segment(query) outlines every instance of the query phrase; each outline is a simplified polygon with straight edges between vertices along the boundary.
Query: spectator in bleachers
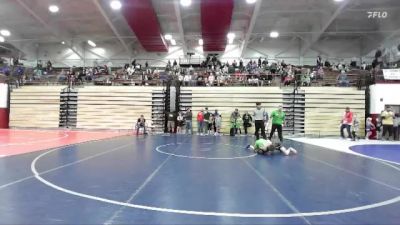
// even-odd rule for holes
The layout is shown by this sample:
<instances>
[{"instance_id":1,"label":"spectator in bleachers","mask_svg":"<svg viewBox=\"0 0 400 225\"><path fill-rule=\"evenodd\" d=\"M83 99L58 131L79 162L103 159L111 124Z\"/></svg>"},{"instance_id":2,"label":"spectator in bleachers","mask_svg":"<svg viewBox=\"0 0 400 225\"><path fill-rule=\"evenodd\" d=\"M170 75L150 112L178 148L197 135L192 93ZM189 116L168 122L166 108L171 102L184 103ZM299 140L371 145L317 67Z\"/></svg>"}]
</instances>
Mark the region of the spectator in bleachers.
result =
<instances>
[{"instance_id":1,"label":"spectator in bleachers","mask_svg":"<svg viewBox=\"0 0 400 225\"><path fill-rule=\"evenodd\" d=\"M214 74L212 72L208 78L208 86L214 86L215 78Z\"/></svg>"},{"instance_id":2,"label":"spectator in bleachers","mask_svg":"<svg viewBox=\"0 0 400 225\"><path fill-rule=\"evenodd\" d=\"M288 65L286 64L284 60L282 60L281 63L281 67L284 69L286 69Z\"/></svg>"},{"instance_id":3,"label":"spectator in bleachers","mask_svg":"<svg viewBox=\"0 0 400 225\"><path fill-rule=\"evenodd\" d=\"M366 70L367 69L367 65L366 62L362 62L361 68L362 70Z\"/></svg>"},{"instance_id":4,"label":"spectator in bleachers","mask_svg":"<svg viewBox=\"0 0 400 225\"><path fill-rule=\"evenodd\" d=\"M324 64L325 67L330 69L332 65L331 64L327 59L325 62L325 66Z\"/></svg>"},{"instance_id":5,"label":"spectator in bleachers","mask_svg":"<svg viewBox=\"0 0 400 225\"><path fill-rule=\"evenodd\" d=\"M303 74L301 80L301 85L304 86L311 86L311 79L310 75L306 74Z\"/></svg>"},{"instance_id":6,"label":"spectator in bleachers","mask_svg":"<svg viewBox=\"0 0 400 225\"><path fill-rule=\"evenodd\" d=\"M191 109L189 108L188 108L185 114L185 122L186 134L193 134L192 120L193 114Z\"/></svg>"},{"instance_id":7,"label":"spectator in bleachers","mask_svg":"<svg viewBox=\"0 0 400 225\"><path fill-rule=\"evenodd\" d=\"M189 74L186 74L184 77L184 86L191 86L192 78L193 77Z\"/></svg>"},{"instance_id":8,"label":"spectator in bleachers","mask_svg":"<svg viewBox=\"0 0 400 225\"><path fill-rule=\"evenodd\" d=\"M264 68L265 69L268 65L268 60L265 58L262 63Z\"/></svg>"},{"instance_id":9,"label":"spectator in bleachers","mask_svg":"<svg viewBox=\"0 0 400 225\"><path fill-rule=\"evenodd\" d=\"M234 68L237 68L237 63L235 59L232 64L233 69Z\"/></svg>"},{"instance_id":10,"label":"spectator in bleachers","mask_svg":"<svg viewBox=\"0 0 400 225\"><path fill-rule=\"evenodd\" d=\"M46 70L47 68L47 73L51 73L53 69L52 64L50 60L49 59L47 63L47 67Z\"/></svg>"},{"instance_id":11,"label":"spectator in bleachers","mask_svg":"<svg viewBox=\"0 0 400 225\"><path fill-rule=\"evenodd\" d=\"M343 69L339 75L338 74L337 81L337 86L342 87L349 87L350 85L350 83L348 79L347 75Z\"/></svg>"},{"instance_id":12,"label":"spectator in bleachers","mask_svg":"<svg viewBox=\"0 0 400 225\"><path fill-rule=\"evenodd\" d=\"M262 61L261 56L258 60L258 68L261 68L262 66Z\"/></svg>"},{"instance_id":13,"label":"spectator in bleachers","mask_svg":"<svg viewBox=\"0 0 400 225\"><path fill-rule=\"evenodd\" d=\"M272 63L270 69L271 72L274 76L276 74L278 67L277 69L277 64L276 63Z\"/></svg>"},{"instance_id":14,"label":"spectator in bleachers","mask_svg":"<svg viewBox=\"0 0 400 225\"><path fill-rule=\"evenodd\" d=\"M323 80L324 78L325 72L323 68L324 67L320 67L319 69L318 67L316 79L319 80Z\"/></svg>"},{"instance_id":15,"label":"spectator in bleachers","mask_svg":"<svg viewBox=\"0 0 400 225\"><path fill-rule=\"evenodd\" d=\"M219 86L224 86L226 81L225 78L225 76L223 75L219 75L217 78L218 87Z\"/></svg>"},{"instance_id":16,"label":"spectator in bleachers","mask_svg":"<svg viewBox=\"0 0 400 225\"><path fill-rule=\"evenodd\" d=\"M323 57L319 56L317 58L317 68L323 67L322 58Z\"/></svg>"},{"instance_id":17,"label":"spectator in bleachers","mask_svg":"<svg viewBox=\"0 0 400 225\"><path fill-rule=\"evenodd\" d=\"M198 133L199 135L203 135L204 123L204 110L200 110L202 111L198 112L197 116L198 128Z\"/></svg>"},{"instance_id":18,"label":"spectator in bleachers","mask_svg":"<svg viewBox=\"0 0 400 225\"><path fill-rule=\"evenodd\" d=\"M340 130L341 136L344 140L345 139L344 130L345 128L347 131L349 140L350 139L352 139L351 128L353 121L353 114L350 109L349 107L346 107L345 113L343 115L341 122L341 126Z\"/></svg>"},{"instance_id":19,"label":"spectator in bleachers","mask_svg":"<svg viewBox=\"0 0 400 225\"><path fill-rule=\"evenodd\" d=\"M384 111L381 113L382 123L383 127L382 140L386 138L386 133L390 134L389 135L387 139L388 140L392 137L393 133L394 119L395 116L390 106L386 106Z\"/></svg>"},{"instance_id":20,"label":"spectator in bleachers","mask_svg":"<svg viewBox=\"0 0 400 225\"><path fill-rule=\"evenodd\" d=\"M184 83L184 77L182 73L180 73L178 77L179 82L182 87Z\"/></svg>"}]
</instances>

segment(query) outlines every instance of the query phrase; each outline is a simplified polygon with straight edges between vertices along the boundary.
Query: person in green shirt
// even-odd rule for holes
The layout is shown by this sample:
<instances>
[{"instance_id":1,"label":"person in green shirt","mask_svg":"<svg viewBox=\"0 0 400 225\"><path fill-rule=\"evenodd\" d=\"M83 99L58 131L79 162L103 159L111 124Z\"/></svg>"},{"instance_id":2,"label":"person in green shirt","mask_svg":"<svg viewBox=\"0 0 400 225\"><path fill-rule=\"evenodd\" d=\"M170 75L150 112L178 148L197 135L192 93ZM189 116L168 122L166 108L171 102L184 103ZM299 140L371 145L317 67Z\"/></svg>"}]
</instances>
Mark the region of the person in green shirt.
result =
<instances>
[{"instance_id":1,"label":"person in green shirt","mask_svg":"<svg viewBox=\"0 0 400 225\"><path fill-rule=\"evenodd\" d=\"M278 110L273 111L271 115L272 123L271 133L270 134L269 139L272 140L272 138L276 130L278 130L278 135L281 142L281 143L283 142L282 127L283 124L285 120L285 116L286 116L283 110L282 106L279 106Z\"/></svg>"}]
</instances>

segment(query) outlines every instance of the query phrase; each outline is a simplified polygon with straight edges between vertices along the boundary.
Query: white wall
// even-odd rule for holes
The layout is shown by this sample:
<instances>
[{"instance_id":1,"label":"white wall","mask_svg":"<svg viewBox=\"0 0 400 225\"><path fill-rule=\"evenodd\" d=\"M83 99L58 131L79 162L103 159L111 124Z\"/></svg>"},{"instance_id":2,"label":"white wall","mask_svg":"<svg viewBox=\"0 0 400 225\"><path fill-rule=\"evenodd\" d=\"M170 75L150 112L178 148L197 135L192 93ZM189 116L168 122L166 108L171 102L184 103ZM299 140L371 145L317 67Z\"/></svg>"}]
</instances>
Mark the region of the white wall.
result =
<instances>
[{"instance_id":1,"label":"white wall","mask_svg":"<svg viewBox=\"0 0 400 225\"><path fill-rule=\"evenodd\" d=\"M384 110L385 105L400 105L400 84L378 84L370 86L370 113L373 114L380 114L382 110Z\"/></svg>"},{"instance_id":2,"label":"white wall","mask_svg":"<svg viewBox=\"0 0 400 225\"><path fill-rule=\"evenodd\" d=\"M8 85L6 84L0 83L0 109L2 109L7 108L8 98Z\"/></svg>"}]
</instances>

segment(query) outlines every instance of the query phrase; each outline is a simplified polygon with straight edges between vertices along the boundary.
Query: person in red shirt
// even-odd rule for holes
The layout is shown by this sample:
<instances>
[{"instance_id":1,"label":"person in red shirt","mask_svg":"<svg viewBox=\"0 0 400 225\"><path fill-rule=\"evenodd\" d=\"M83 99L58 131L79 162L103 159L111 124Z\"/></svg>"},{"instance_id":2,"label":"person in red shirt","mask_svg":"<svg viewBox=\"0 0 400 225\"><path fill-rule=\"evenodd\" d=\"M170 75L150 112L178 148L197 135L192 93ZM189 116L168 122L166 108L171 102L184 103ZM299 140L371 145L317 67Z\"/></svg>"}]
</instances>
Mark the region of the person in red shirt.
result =
<instances>
[{"instance_id":1,"label":"person in red shirt","mask_svg":"<svg viewBox=\"0 0 400 225\"><path fill-rule=\"evenodd\" d=\"M198 129L198 133L199 135L203 135L204 121L204 112L202 109L197 115Z\"/></svg>"},{"instance_id":2,"label":"person in red shirt","mask_svg":"<svg viewBox=\"0 0 400 225\"><path fill-rule=\"evenodd\" d=\"M345 112L342 118L341 123L340 133L342 138L345 139L344 133L344 129L346 129L348 134L348 138L352 139L351 128L353 121L353 113L351 112L349 107L347 107Z\"/></svg>"}]
</instances>

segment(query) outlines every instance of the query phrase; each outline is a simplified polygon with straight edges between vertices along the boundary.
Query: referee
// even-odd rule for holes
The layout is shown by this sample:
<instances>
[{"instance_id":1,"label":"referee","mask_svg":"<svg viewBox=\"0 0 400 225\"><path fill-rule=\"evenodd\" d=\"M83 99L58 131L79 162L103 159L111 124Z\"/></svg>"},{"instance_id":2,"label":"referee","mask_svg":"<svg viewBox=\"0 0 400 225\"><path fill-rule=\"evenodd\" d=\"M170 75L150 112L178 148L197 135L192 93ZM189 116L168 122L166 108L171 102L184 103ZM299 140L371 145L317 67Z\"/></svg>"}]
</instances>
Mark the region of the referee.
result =
<instances>
[{"instance_id":1,"label":"referee","mask_svg":"<svg viewBox=\"0 0 400 225\"><path fill-rule=\"evenodd\" d=\"M261 103L257 102L259 103L256 103L256 108L253 113L253 117L255 122L255 134L257 141L260 137L259 132L261 128L261 134L264 140L265 138L266 140L265 127L265 123L269 122L268 121L268 115L264 108L263 110L261 107Z\"/></svg>"}]
</instances>

